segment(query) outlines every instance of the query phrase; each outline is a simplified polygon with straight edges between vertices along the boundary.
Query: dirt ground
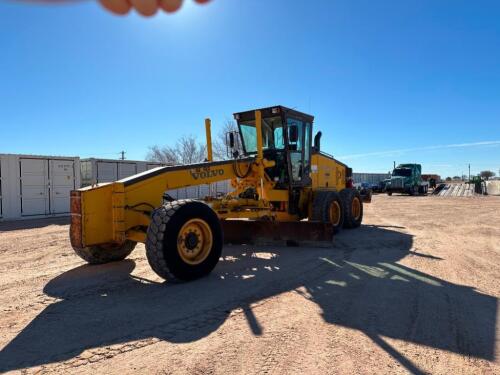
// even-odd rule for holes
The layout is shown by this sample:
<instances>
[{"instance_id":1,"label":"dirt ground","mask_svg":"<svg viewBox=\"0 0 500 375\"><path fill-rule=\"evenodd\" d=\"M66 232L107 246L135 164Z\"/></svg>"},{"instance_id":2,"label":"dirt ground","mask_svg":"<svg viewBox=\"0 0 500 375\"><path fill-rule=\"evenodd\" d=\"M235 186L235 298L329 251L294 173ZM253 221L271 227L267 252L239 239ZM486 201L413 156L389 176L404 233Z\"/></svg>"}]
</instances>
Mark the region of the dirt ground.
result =
<instances>
[{"instance_id":1,"label":"dirt ground","mask_svg":"<svg viewBox=\"0 0 500 375\"><path fill-rule=\"evenodd\" d=\"M224 258L208 278L185 284L165 283L150 270L141 244L126 261L100 266L88 266L73 253L69 244L67 219L0 224L0 372L125 373L164 374L380 374L388 373L477 374L500 374L498 311L500 292L500 197L462 198L385 196L375 196L372 205L366 205L364 225L356 230L344 231L335 238L334 248L293 248L238 246L224 248Z\"/></svg>"}]
</instances>

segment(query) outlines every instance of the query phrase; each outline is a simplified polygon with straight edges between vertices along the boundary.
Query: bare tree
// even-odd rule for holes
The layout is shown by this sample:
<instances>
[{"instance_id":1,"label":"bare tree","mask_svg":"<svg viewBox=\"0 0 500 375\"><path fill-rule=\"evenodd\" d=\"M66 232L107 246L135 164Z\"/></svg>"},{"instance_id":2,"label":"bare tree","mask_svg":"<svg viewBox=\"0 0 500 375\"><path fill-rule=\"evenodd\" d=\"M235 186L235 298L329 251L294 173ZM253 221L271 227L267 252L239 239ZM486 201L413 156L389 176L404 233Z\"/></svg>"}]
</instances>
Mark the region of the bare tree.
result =
<instances>
[{"instance_id":1,"label":"bare tree","mask_svg":"<svg viewBox=\"0 0 500 375\"><path fill-rule=\"evenodd\" d=\"M174 146L161 146L155 145L150 147L147 156L147 160L169 164L190 164L202 162L206 159L206 145L197 142L196 137L191 135L181 137ZM213 150L213 155L215 160L225 160L231 157L227 151L226 140L227 134L238 130L237 124L232 120L226 120L213 140L212 146ZM240 142L237 142L237 150L241 153Z\"/></svg>"},{"instance_id":2,"label":"bare tree","mask_svg":"<svg viewBox=\"0 0 500 375\"><path fill-rule=\"evenodd\" d=\"M480 174L481 177L487 179L485 180L490 180L488 179L495 176L495 173L493 171L485 170L486 171L481 171Z\"/></svg>"},{"instance_id":3,"label":"bare tree","mask_svg":"<svg viewBox=\"0 0 500 375\"><path fill-rule=\"evenodd\" d=\"M150 147L147 157L147 160L169 164L190 164L202 162L206 159L206 146L197 142L196 137L190 135L188 136L184 136L179 139L174 146L165 146L161 147L157 145Z\"/></svg>"}]
</instances>

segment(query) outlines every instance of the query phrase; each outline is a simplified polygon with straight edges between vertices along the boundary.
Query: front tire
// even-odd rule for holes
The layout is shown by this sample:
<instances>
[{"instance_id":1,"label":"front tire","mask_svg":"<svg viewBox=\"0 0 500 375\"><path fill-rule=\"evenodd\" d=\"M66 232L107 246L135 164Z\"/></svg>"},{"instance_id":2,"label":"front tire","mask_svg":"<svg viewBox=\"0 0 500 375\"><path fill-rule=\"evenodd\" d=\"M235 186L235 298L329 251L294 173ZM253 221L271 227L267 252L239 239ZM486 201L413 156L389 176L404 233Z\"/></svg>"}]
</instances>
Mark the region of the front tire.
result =
<instances>
[{"instance_id":1,"label":"front tire","mask_svg":"<svg viewBox=\"0 0 500 375\"><path fill-rule=\"evenodd\" d=\"M208 275L215 267L218 262L222 252L223 238L221 225L215 212L207 205L199 201L189 200L180 200L167 203L153 212L152 219L147 231L146 254L148 261L153 270L161 277L165 279L177 279L185 281L193 280Z\"/></svg>"},{"instance_id":2,"label":"front tire","mask_svg":"<svg viewBox=\"0 0 500 375\"><path fill-rule=\"evenodd\" d=\"M134 249L136 245L136 242L128 240L122 245L115 245L111 244L107 245L95 245L87 247L81 248L73 248L77 255L88 263L94 265L99 264L103 264L115 261L120 261L126 258Z\"/></svg>"}]
</instances>

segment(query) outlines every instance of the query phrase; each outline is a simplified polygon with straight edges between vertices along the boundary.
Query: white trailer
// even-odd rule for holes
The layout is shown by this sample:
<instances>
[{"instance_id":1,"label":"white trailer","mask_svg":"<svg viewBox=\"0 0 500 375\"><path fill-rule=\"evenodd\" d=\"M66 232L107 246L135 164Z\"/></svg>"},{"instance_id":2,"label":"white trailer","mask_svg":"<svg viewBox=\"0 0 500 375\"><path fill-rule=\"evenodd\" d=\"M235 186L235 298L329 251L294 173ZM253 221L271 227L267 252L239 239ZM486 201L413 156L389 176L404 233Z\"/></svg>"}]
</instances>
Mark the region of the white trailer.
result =
<instances>
[{"instance_id":1,"label":"white trailer","mask_svg":"<svg viewBox=\"0 0 500 375\"><path fill-rule=\"evenodd\" d=\"M9 220L69 215L70 209L70 191L80 187L80 162L78 157L47 156L8 154L0 154L0 220Z\"/></svg>"}]
</instances>

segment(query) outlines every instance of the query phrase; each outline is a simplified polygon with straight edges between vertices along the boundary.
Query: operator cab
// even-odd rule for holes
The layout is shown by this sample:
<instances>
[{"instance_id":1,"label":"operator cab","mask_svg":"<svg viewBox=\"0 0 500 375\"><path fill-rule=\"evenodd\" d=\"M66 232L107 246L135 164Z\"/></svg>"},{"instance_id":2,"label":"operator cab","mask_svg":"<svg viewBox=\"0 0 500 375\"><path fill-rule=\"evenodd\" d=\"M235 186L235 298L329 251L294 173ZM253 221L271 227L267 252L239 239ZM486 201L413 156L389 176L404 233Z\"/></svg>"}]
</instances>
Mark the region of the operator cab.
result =
<instances>
[{"instance_id":1,"label":"operator cab","mask_svg":"<svg viewBox=\"0 0 500 375\"><path fill-rule=\"evenodd\" d=\"M265 159L275 161L276 166L266 169L266 173L277 183L276 187L286 189L292 186L296 187L310 185L311 151L311 143L313 116L281 106L277 106L260 109L262 117L262 128L263 154ZM238 126L240 143L236 145L245 157L257 155L257 140L255 110L233 114ZM238 152L233 156L238 156Z\"/></svg>"}]
</instances>

